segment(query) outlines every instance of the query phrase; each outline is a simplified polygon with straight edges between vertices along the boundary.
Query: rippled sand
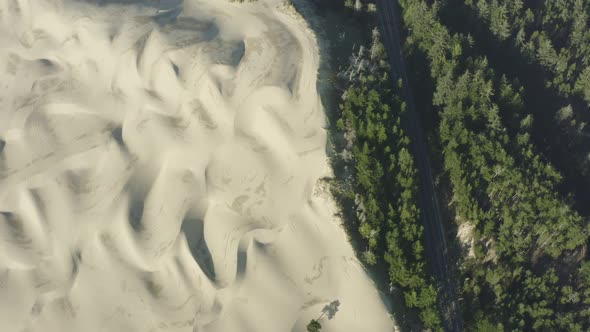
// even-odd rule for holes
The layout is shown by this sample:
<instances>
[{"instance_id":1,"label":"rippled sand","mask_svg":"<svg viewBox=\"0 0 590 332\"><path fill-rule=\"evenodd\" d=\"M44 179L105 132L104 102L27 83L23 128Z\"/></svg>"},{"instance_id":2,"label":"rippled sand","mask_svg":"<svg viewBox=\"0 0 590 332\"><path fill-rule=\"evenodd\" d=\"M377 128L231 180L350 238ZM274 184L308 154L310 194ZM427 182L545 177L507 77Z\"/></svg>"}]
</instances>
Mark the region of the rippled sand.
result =
<instances>
[{"instance_id":1,"label":"rippled sand","mask_svg":"<svg viewBox=\"0 0 590 332\"><path fill-rule=\"evenodd\" d=\"M303 331L311 318L318 317L326 304L337 299L341 303L334 318L322 316L323 331L392 331L393 324L375 288L359 264L334 213L334 204L319 178L329 173L325 152L326 136L323 111L315 88L319 58L315 37L290 7L273 0L249 4L233 4L220 0L198 1L129 1L1 0L0 9L0 331L142 331L249 331L258 332Z\"/></svg>"}]
</instances>

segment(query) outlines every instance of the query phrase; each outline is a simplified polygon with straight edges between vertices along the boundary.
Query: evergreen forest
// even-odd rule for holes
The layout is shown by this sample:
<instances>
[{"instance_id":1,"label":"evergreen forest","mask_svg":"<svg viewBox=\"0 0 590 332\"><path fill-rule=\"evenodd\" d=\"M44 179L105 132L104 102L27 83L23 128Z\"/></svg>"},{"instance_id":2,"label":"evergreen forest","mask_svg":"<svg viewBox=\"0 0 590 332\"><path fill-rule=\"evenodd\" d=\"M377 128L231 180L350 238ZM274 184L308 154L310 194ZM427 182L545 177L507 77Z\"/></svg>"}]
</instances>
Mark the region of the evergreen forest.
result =
<instances>
[{"instance_id":1,"label":"evergreen forest","mask_svg":"<svg viewBox=\"0 0 590 332\"><path fill-rule=\"evenodd\" d=\"M357 16L373 29L369 43L352 55L350 68L339 77L342 93L335 129L337 162L349 172L333 189L344 205L350 206L354 218L352 230L359 238L359 251L366 264L383 266L391 285L401 290L406 308L414 313L425 330L443 330L446 313L440 291L443 285L436 279L425 249L425 225L421 220L421 206L417 197L422 185L416 166L416 156L407 133L408 98L414 98L421 128L425 131L443 217L449 249L453 252L450 270L457 285L456 296L460 304L459 314L467 331L588 331L590 327L590 255L588 251L590 223L590 0L537 1L515 0L393 0L399 20L400 44L409 78L407 82L392 76L392 67L376 13L384 8L384 4L346 0L339 9ZM469 229L468 242L459 240L458 229ZM411 84L412 96L401 93L403 84Z\"/></svg>"}]
</instances>

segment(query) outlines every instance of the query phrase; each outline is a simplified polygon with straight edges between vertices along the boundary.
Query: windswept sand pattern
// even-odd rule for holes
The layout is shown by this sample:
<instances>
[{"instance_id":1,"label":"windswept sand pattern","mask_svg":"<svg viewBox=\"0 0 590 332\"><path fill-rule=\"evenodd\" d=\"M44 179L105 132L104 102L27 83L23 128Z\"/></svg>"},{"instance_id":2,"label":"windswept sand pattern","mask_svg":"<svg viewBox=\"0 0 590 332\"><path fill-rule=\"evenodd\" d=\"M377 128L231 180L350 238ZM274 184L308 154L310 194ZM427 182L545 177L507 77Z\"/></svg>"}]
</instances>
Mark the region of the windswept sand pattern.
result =
<instances>
[{"instance_id":1,"label":"windswept sand pattern","mask_svg":"<svg viewBox=\"0 0 590 332\"><path fill-rule=\"evenodd\" d=\"M317 191L319 179L330 171L326 165L324 115L315 87L319 56L313 35L289 7L274 0L242 5L219 1L130 1L0 0L0 225L0 331L219 331L302 331L329 301L340 300L340 309L333 320L323 320L324 331L392 331L394 326L375 289L358 262L334 214L333 203L325 191Z\"/></svg>"}]
</instances>

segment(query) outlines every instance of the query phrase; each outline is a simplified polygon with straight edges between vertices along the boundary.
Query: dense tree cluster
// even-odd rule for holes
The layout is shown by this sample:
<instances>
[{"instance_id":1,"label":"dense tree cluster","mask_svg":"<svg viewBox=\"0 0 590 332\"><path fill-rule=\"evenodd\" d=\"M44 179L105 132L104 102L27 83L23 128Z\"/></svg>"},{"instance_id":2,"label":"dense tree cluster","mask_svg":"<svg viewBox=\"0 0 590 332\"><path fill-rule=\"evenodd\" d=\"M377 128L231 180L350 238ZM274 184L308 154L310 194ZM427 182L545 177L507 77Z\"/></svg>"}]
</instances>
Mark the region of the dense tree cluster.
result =
<instances>
[{"instance_id":1,"label":"dense tree cluster","mask_svg":"<svg viewBox=\"0 0 590 332\"><path fill-rule=\"evenodd\" d=\"M535 120L531 137L536 144L544 147L543 151L565 177L563 189L570 191L580 200L590 199L590 101L590 2L582 0L540 1L506 0L442 0L441 19L451 31L469 34L476 42L472 51L487 57L494 68L507 76L514 82L518 81L524 88L525 106ZM586 213L590 213L590 205L577 202L577 208Z\"/></svg>"},{"instance_id":2,"label":"dense tree cluster","mask_svg":"<svg viewBox=\"0 0 590 332\"><path fill-rule=\"evenodd\" d=\"M531 139L532 117L523 106L522 90L517 83L495 73L485 57L477 53L472 36L453 33L439 20L439 2L400 0L404 22L409 32L406 46L413 56L425 55L430 68L430 79L436 88L432 96L433 109L439 111L438 139L443 153L444 167L453 187L453 203L458 215L474 225L475 257L465 259L463 266L466 321L473 330L554 330L582 331L590 328L590 263L584 258L588 239L588 223L559 195L558 187L562 177L538 152ZM500 38L510 38L513 26L503 20L524 5L512 7L513 1L476 1L474 5L490 23L490 29ZM544 37L531 35L538 61L557 67L562 66L560 56L564 51L554 51L551 32ZM558 85L571 79L567 74L569 65L565 65L563 78L550 81ZM568 117L571 109L566 107L559 111L562 117ZM584 69L571 75L583 77ZM530 14L524 12L523 20L528 22ZM576 78L570 86L579 85ZM564 1L547 2L556 5ZM557 20L557 11L552 9Z\"/></svg>"},{"instance_id":3,"label":"dense tree cluster","mask_svg":"<svg viewBox=\"0 0 590 332\"><path fill-rule=\"evenodd\" d=\"M464 0L465 4L474 8L480 17L488 23L491 32L500 40L509 40L523 52L530 60L539 62L546 71L547 84L559 90L560 94L566 97L576 94L580 96L590 103L590 31L589 26L590 2L582 0L547 1L539 2L516 0Z\"/></svg>"},{"instance_id":4,"label":"dense tree cluster","mask_svg":"<svg viewBox=\"0 0 590 332\"><path fill-rule=\"evenodd\" d=\"M413 159L408 149L409 141L400 124L400 117L405 109L405 104L398 96L398 92L391 82L385 51L378 32L374 30L371 48L361 50L353 59L351 67L343 76L347 82L337 126L344 138L341 154L344 161L353 171L345 195L355 204L359 223L358 231L364 243L364 260L369 264L384 262L388 265L390 282L402 290L407 307L416 309L425 327L436 330L441 329L437 303L438 292L426 270L424 251L424 229L420 221L420 213L417 203L417 177Z\"/></svg>"}]
</instances>

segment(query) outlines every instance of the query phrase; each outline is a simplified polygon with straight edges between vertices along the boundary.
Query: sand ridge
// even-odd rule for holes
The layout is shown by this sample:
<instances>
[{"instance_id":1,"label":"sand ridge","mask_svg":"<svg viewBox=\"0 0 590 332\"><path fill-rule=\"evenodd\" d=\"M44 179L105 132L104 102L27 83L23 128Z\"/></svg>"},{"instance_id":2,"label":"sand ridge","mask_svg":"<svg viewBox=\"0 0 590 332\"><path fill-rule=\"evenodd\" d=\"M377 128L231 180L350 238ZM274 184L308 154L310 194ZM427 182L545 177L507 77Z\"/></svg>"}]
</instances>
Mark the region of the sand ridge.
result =
<instances>
[{"instance_id":1,"label":"sand ridge","mask_svg":"<svg viewBox=\"0 0 590 332\"><path fill-rule=\"evenodd\" d=\"M334 214L336 206L325 190L318 190L321 177L329 173L325 152L324 114L315 88L319 56L314 36L288 6L276 0L241 5L220 1L145 1L6 0L0 3L0 243L0 328L4 331L304 331L309 319L319 316L323 307L334 299L340 302L339 312L330 320L323 318L324 331L392 331L394 326L375 288L359 264Z\"/></svg>"}]
</instances>

